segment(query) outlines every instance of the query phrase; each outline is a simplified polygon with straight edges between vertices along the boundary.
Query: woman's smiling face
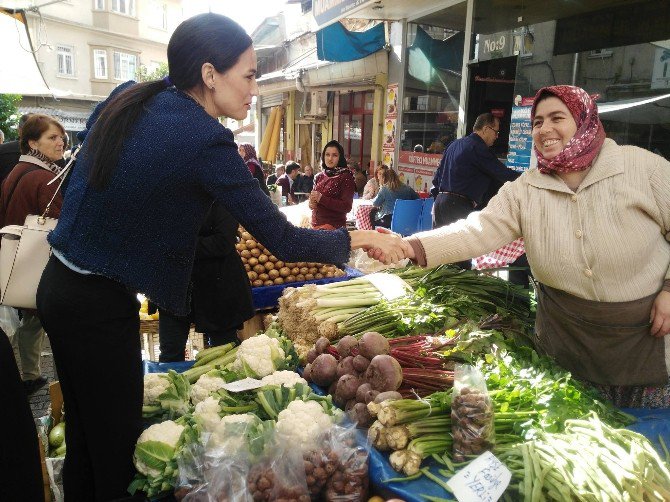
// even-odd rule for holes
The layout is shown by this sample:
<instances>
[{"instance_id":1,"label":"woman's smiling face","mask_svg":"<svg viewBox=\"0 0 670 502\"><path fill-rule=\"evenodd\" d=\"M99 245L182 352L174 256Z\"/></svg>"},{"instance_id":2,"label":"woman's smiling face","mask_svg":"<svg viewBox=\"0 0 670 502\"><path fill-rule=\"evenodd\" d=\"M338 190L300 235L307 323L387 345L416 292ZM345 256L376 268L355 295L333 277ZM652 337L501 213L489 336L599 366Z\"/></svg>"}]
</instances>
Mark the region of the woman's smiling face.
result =
<instances>
[{"instance_id":1,"label":"woman's smiling face","mask_svg":"<svg viewBox=\"0 0 670 502\"><path fill-rule=\"evenodd\" d=\"M564 103L558 97L550 96L539 102L536 108L533 123L532 136L537 150L548 160L557 156L564 148L576 133L577 129L576 123L570 111Z\"/></svg>"}]
</instances>

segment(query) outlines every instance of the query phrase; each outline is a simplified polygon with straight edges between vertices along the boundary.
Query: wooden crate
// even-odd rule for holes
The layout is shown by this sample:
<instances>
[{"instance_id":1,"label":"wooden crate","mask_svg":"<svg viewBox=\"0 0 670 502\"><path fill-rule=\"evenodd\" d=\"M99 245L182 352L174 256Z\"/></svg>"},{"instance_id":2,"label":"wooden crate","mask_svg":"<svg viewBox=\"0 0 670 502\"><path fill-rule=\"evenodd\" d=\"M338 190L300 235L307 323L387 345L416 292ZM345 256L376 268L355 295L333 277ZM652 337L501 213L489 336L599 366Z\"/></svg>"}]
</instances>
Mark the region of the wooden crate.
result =
<instances>
[{"instance_id":1,"label":"wooden crate","mask_svg":"<svg viewBox=\"0 0 670 502\"><path fill-rule=\"evenodd\" d=\"M158 361L160 351L160 347L158 331L159 320L140 320L140 332L142 352L142 359L146 359L152 361ZM202 333L196 333L192 325L186 344L186 360L193 360L196 353L204 348L204 339Z\"/></svg>"}]
</instances>

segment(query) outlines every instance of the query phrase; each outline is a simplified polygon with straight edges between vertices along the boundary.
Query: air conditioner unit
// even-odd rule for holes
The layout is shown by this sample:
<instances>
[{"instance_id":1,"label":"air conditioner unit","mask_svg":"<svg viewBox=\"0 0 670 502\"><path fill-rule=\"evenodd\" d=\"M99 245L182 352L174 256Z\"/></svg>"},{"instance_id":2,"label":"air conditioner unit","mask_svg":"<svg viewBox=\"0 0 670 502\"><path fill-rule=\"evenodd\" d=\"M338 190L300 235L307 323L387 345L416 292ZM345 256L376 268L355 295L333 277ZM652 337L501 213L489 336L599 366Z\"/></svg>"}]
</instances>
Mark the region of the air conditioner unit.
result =
<instances>
[{"instance_id":1,"label":"air conditioner unit","mask_svg":"<svg viewBox=\"0 0 670 502\"><path fill-rule=\"evenodd\" d=\"M303 116L306 118L326 118L327 115L328 97L327 91L311 91L307 100L307 109Z\"/></svg>"}]
</instances>

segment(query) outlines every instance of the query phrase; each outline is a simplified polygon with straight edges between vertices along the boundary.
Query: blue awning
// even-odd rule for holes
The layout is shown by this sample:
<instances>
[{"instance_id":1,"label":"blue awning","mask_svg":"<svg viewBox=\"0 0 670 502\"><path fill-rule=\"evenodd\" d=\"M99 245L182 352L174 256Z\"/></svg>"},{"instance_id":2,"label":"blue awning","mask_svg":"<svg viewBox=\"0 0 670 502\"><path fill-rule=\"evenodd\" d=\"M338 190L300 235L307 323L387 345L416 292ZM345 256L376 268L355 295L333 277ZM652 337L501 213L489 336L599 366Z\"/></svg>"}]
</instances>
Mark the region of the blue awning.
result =
<instances>
[{"instance_id":1,"label":"blue awning","mask_svg":"<svg viewBox=\"0 0 670 502\"><path fill-rule=\"evenodd\" d=\"M416 37L413 44L409 49L408 66L408 73L415 78L423 82L428 83L444 79L442 72L460 75L463 58L464 42L464 33L460 32L444 41L436 40L429 36L421 27L417 27Z\"/></svg>"},{"instance_id":2,"label":"blue awning","mask_svg":"<svg viewBox=\"0 0 670 502\"><path fill-rule=\"evenodd\" d=\"M338 22L320 30L316 33L317 43L317 55L319 60L335 62L345 62L361 59L384 48L386 42L384 24L381 23L366 31L362 32L349 32L342 24Z\"/></svg>"}]
</instances>

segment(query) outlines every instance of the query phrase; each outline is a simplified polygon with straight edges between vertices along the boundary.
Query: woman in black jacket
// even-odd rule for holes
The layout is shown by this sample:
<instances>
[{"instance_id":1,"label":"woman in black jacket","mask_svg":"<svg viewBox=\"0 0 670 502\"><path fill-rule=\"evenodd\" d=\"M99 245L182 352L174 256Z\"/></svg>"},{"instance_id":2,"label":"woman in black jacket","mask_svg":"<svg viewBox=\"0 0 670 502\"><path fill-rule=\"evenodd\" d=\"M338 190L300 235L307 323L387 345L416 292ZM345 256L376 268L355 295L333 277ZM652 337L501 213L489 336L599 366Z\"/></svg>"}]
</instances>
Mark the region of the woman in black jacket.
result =
<instances>
[{"instance_id":1,"label":"woman in black jacket","mask_svg":"<svg viewBox=\"0 0 670 502\"><path fill-rule=\"evenodd\" d=\"M200 228L192 276L192 289L191 314L183 317L173 315L161 309L159 317L160 361L165 362L185 361L185 347L191 323L195 323L195 330L204 334L206 343L210 346L216 346L231 342L237 341L237 331L245 321L254 315L251 293L247 275L236 249L238 223L220 204L214 203Z\"/></svg>"}]
</instances>

